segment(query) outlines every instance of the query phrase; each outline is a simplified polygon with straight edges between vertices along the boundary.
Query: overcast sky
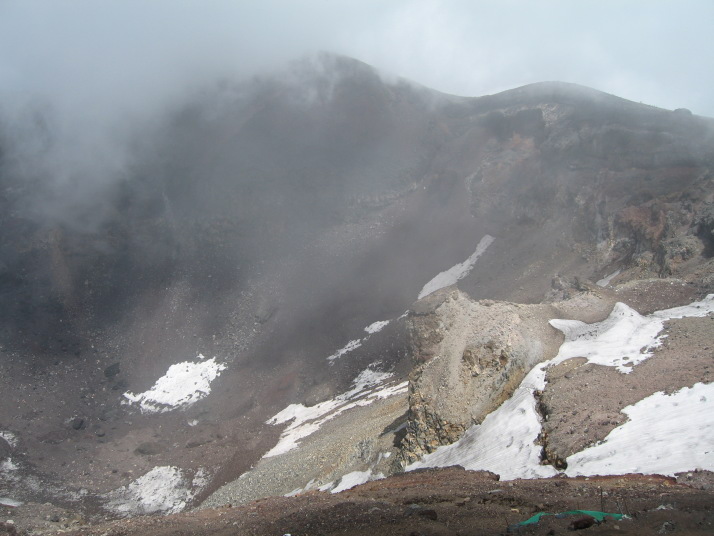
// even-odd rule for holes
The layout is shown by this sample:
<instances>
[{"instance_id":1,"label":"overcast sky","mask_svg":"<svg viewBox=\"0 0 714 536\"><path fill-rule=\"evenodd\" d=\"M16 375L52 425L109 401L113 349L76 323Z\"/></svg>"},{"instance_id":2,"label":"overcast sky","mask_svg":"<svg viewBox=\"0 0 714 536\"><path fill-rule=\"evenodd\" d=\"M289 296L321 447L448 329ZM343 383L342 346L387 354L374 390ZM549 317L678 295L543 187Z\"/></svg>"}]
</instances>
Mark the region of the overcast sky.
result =
<instances>
[{"instance_id":1,"label":"overcast sky","mask_svg":"<svg viewBox=\"0 0 714 536\"><path fill-rule=\"evenodd\" d=\"M125 125L173 104L185 91L218 77L242 75L275 69L288 60L321 50L353 56L391 74L399 75L444 92L473 96L489 94L537 81L560 80L586 85L636 101L671 109L685 107L698 114L714 117L714 0L255 0L0 0L0 121L6 125L26 125L26 109L43 105L51 114L57 146L52 158L63 159L68 171L88 153L96 157L85 163L105 169L123 166L123 158L112 138ZM51 161L54 171L63 168Z\"/></svg>"},{"instance_id":2,"label":"overcast sky","mask_svg":"<svg viewBox=\"0 0 714 536\"><path fill-rule=\"evenodd\" d=\"M688 107L696 113L714 116L714 31L714 0L491 0L258 0L195 1L167 0L0 0L0 90L47 93L69 106L76 102L102 107L100 94L141 113L141 94L149 105L182 85L213 73L268 68L283 60L317 50L333 51L356 57L379 68L446 92L467 95L488 94L536 81L559 80L580 83L635 100L667 108Z\"/></svg>"}]
</instances>

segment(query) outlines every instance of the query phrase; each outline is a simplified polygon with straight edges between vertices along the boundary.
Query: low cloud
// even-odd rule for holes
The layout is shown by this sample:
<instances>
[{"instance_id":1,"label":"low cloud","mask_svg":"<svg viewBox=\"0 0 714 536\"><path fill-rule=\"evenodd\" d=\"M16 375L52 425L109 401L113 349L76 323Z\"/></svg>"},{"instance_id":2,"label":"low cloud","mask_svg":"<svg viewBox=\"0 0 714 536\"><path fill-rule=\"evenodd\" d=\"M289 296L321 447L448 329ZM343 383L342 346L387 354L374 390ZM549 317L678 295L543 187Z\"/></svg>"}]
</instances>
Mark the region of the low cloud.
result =
<instances>
[{"instance_id":1,"label":"low cloud","mask_svg":"<svg viewBox=\"0 0 714 536\"><path fill-rule=\"evenodd\" d=\"M138 132L146 136L164 113L179 106L190 94L219 79L239 79L279 69L289 60L322 50L353 56L389 73L399 75L444 92L466 95L487 94L542 80L562 80L587 85L637 101L669 108L687 107L700 114L714 116L714 100L708 90L714 77L701 60L712 55L712 44L708 24L714 17L714 3L706 1L656 2L640 0L626 3L612 0L531 2L510 0L491 2L419 0L409 1L346 0L342 2L270 0L259 2L157 0L100 2L89 0L4 1L0 1L0 129L5 169L24 177L44 177L56 187L90 192L128 172Z\"/></svg>"}]
</instances>

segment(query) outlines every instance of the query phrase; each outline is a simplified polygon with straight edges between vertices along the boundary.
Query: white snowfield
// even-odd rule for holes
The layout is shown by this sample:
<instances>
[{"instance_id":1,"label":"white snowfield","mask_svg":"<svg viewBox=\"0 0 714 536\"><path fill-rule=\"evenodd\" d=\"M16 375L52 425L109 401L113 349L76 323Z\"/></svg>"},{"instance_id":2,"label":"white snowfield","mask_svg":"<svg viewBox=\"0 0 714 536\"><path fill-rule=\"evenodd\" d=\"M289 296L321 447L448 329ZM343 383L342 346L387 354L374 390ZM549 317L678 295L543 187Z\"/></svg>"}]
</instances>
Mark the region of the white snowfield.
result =
<instances>
[{"instance_id":1,"label":"white snowfield","mask_svg":"<svg viewBox=\"0 0 714 536\"><path fill-rule=\"evenodd\" d=\"M17 447L19 442L16 435L14 433L7 431L0 431L0 438L7 442L10 447L15 448Z\"/></svg>"},{"instance_id":2,"label":"white snowfield","mask_svg":"<svg viewBox=\"0 0 714 536\"><path fill-rule=\"evenodd\" d=\"M663 344L658 335L663 329L665 321L675 318L705 316L714 311L714 295L709 295L704 300L685 306L658 311L645 317L623 303L617 303L608 318L599 323L589 324L574 320L552 319L550 324L564 333L565 340L557 356L548 364L555 364L573 357L585 357L591 363L607 366L615 366L620 372L627 373L631 372L633 366L652 356L653 349Z\"/></svg>"},{"instance_id":3,"label":"white snowfield","mask_svg":"<svg viewBox=\"0 0 714 536\"><path fill-rule=\"evenodd\" d=\"M479 258L493 242L495 238L489 235L485 235L480 241L474 253L467 259L463 262L454 266L447 270L440 273L432 279L423 287L418 296L418 300L440 289L454 284L468 275Z\"/></svg>"},{"instance_id":4,"label":"white snowfield","mask_svg":"<svg viewBox=\"0 0 714 536\"><path fill-rule=\"evenodd\" d=\"M350 390L335 397L310 407L306 407L302 404L292 404L265 422L276 425L290 422L283 432L276 446L265 454L264 458L280 455L296 448L300 440L314 433L325 423L351 408L369 405L375 401L406 392L408 383L404 382L398 384L384 385L393 374L373 370L368 368L360 373L353 382L353 386Z\"/></svg>"},{"instance_id":5,"label":"white snowfield","mask_svg":"<svg viewBox=\"0 0 714 536\"><path fill-rule=\"evenodd\" d=\"M12 449L17 448L17 446L20 442L18 440L16 435L11 432L4 431L0 430L0 439L3 439Z\"/></svg>"},{"instance_id":6,"label":"white snowfield","mask_svg":"<svg viewBox=\"0 0 714 536\"><path fill-rule=\"evenodd\" d=\"M338 493L352 488L370 481L383 479L387 477L382 473L373 473L371 468L364 471L354 471L346 474L336 481L329 482L323 485L319 485L314 479L307 483L305 487L295 489L284 495L287 497L295 496L308 491L316 490L333 493Z\"/></svg>"},{"instance_id":7,"label":"white snowfield","mask_svg":"<svg viewBox=\"0 0 714 536\"><path fill-rule=\"evenodd\" d=\"M0 462L0 474L3 474L4 477L8 479L13 479L11 474L18 471L20 468L18 464L14 462L11 457L8 457Z\"/></svg>"},{"instance_id":8,"label":"white snowfield","mask_svg":"<svg viewBox=\"0 0 714 536\"><path fill-rule=\"evenodd\" d=\"M484 419L482 424L472 426L458 442L438 449L406 468L410 470L425 467L442 467L457 464L472 470L488 470L499 474L503 480L552 476L558 473L553 467L540 465L541 447L535 443L542 429L533 392L544 388L547 367L574 357L586 357L589 362L615 367L624 374L630 372L635 365L652 355L652 350L661 344L661 332L664 321L676 318L705 316L714 311L714 293L701 301L686 306L659 311L644 317L625 305L618 302L608 318L602 322L591 324L568 320L552 320L551 324L565 333L565 341L556 357L533 368L526 376L511 398ZM669 395L656 393L623 410L630 420L616 428L600 443L568 458L567 475L622 474L631 472L671 475L678 472L700 469L714 470L714 384L698 384Z\"/></svg>"},{"instance_id":9,"label":"white snowfield","mask_svg":"<svg viewBox=\"0 0 714 536\"><path fill-rule=\"evenodd\" d=\"M568 467L565 473L570 476L633 473L654 473L669 475L698 468L714 470L714 384L697 383L692 388L684 388L670 395L658 392L622 410L629 416L629 421L613 430L601 444L593 446L567 458Z\"/></svg>"},{"instance_id":10,"label":"white snowfield","mask_svg":"<svg viewBox=\"0 0 714 536\"><path fill-rule=\"evenodd\" d=\"M441 447L421 460L409 465L405 470L409 471L421 468L460 465L469 470L487 470L499 474L502 480L510 480L520 478L543 478L556 475L557 471L552 466L540 465L541 446L534 444L541 431L541 422L537 411L533 391L544 379L545 372L537 366L527 375L511 397L496 410L486 416L481 424L472 426L458 442Z\"/></svg>"},{"instance_id":11,"label":"white snowfield","mask_svg":"<svg viewBox=\"0 0 714 536\"><path fill-rule=\"evenodd\" d=\"M170 466L158 466L126 486L117 489L105 494L106 503L104 507L117 514L123 516L158 513L176 513L181 512L208 481L203 470L199 469L191 480L179 468Z\"/></svg>"},{"instance_id":12,"label":"white snowfield","mask_svg":"<svg viewBox=\"0 0 714 536\"><path fill-rule=\"evenodd\" d=\"M328 361L332 361L336 359L340 358L344 355L358 348L362 345L362 339L354 339L356 340L351 340L342 348L338 350L327 358Z\"/></svg>"},{"instance_id":13,"label":"white snowfield","mask_svg":"<svg viewBox=\"0 0 714 536\"><path fill-rule=\"evenodd\" d=\"M216 362L215 357L207 360L199 353L197 362L183 362L172 365L164 375L147 392L136 394L129 392L124 393L124 404L138 404L142 413L161 413L189 407L210 394L212 381L216 379L226 367L222 364Z\"/></svg>"}]
</instances>

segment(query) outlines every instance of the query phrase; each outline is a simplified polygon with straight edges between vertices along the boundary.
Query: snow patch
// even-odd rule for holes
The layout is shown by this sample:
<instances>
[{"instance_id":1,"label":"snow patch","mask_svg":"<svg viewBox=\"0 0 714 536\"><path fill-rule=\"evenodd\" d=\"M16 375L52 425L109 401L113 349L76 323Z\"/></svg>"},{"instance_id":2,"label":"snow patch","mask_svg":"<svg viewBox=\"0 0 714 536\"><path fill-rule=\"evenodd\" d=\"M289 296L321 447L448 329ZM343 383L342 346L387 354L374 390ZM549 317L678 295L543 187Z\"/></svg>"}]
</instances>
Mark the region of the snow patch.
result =
<instances>
[{"instance_id":1,"label":"snow patch","mask_svg":"<svg viewBox=\"0 0 714 536\"><path fill-rule=\"evenodd\" d=\"M611 281L621 273L621 269L617 270L611 274L597 281L596 284L597 285L601 287L605 287L609 285Z\"/></svg>"},{"instance_id":2,"label":"snow patch","mask_svg":"<svg viewBox=\"0 0 714 536\"><path fill-rule=\"evenodd\" d=\"M371 399L384 399L401 394L407 393L408 389L408 381L404 381L404 382L385 387L379 390L373 392L369 395Z\"/></svg>"},{"instance_id":3,"label":"snow patch","mask_svg":"<svg viewBox=\"0 0 714 536\"><path fill-rule=\"evenodd\" d=\"M288 493L283 496L288 497L292 497L311 490L328 491L334 486L334 482L329 482L326 484L320 485L320 483L317 479L313 478L302 488L297 488Z\"/></svg>"},{"instance_id":4,"label":"snow patch","mask_svg":"<svg viewBox=\"0 0 714 536\"><path fill-rule=\"evenodd\" d=\"M703 300L687 305L654 312L651 316L665 320L677 319L687 317L704 317L711 313L714 313L714 294L708 294Z\"/></svg>"},{"instance_id":5,"label":"snow patch","mask_svg":"<svg viewBox=\"0 0 714 536\"><path fill-rule=\"evenodd\" d=\"M379 371L368 368L361 372L353 381L353 388L350 390L337 397L338 398L351 399L363 392L384 382L394 375L392 373Z\"/></svg>"},{"instance_id":6,"label":"snow patch","mask_svg":"<svg viewBox=\"0 0 714 536\"><path fill-rule=\"evenodd\" d=\"M532 385L539 383L541 371L534 369L523 381L521 385L508 400L483 420L482 424L472 426L459 441L439 448L406 468L407 471L429 467L445 467L458 464L469 470L487 470L499 474L502 480L510 480L520 478L547 478L558 473L553 467L540 465L541 447L535 443L541 431L541 423L536 408Z\"/></svg>"},{"instance_id":7,"label":"snow patch","mask_svg":"<svg viewBox=\"0 0 714 536\"><path fill-rule=\"evenodd\" d=\"M7 431L0 431L0 437L7 442L10 447L15 448L17 447L19 442L16 435L14 433Z\"/></svg>"},{"instance_id":8,"label":"snow patch","mask_svg":"<svg viewBox=\"0 0 714 536\"><path fill-rule=\"evenodd\" d=\"M189 480L179 468L170 466L158 466L128 485L109 492L104 496L107 501L105 507L116 514L123 516L159 513L177 513L183 511L199 490L208 484L208 476L202 468L198 470L194 476L193 480Z\"/></svg>"},{"instance_id":9,"label":"snow patch","mask_svg":"<svg viewBox=\"0 0 714 536\"><path fill-rule=\"evenodd\" d=\"M138 404L142 413L161 413L189 407L207 396L211 392L210 384L226 367L222 364L217 363L215 357L207 360L199 353L200 362L184 362L172 365L164 376L159 379L150 390L139 394L127 392L122 395L127 399L122 402L128 404Z\"/></svg>"},{"instance_id":10,"label":"snow patch","mask_svg":"<svg viewBox=\"0 0 714 536\"><path fill-rule=\"evenodd\" d=\"M281 435L277 444L263 456L264 458L276 456L297 448L299 441L319 430L322 425L346 411L355 407L368 405L377 400L405 393L407 389L407 381L396 385L386 385L379 389L375 388L386 382L392 377L393 373L381 372L368 368L360 373L353 381L352 388L332 399L307 407L302 404L291 404L271 418L265 423L275 425L289 423Z\"/></svg>"},{"instance_id":11,"label":"snow patch","mask_svg":"<svg viewBox=\"0 0 714 536\"><path fill-rule=\"evenodd\" d=\"M345 346L326 358L333 365L333 361L354 350L362 346L362 344L368 340L370 336L383 330L392 320L386 320L384 321L376 321L364 328L364 330L368 335L363 338L349 341ZM403 318L409 312L407 311L404 315L400 316L397 320Z\"/></svg>"},{"instance_id":12,"label":"snow patch","mask_svg":"<svg viewBox=\"0 0 714 536\"><path fill-rule=\"evenodd\" d=\"M565 341L561 347L558 354L550 364L555 364L574 357L586 357L588 362L606 366L613 366L623 373L631 372L633 366L651 357L653 350L663 344L660 335L665 321L677 318L697 316L705 316L714 311L714 294L710 294L704 300L685 306L658 311L644 317L625 304L618 302L607 319L599 323L589 324L574 320L552 319L550 324L564 333Z\"/></svg>"},{"instance_id":13,"label":"snow patch","mask_svg":"<svg viewBox=\"0 0 714 536\"><path fill-rule=\"evenodd\" d=\"M440 289L454 284L468 275L481 255L482 255L495 239L489 235L485 235L478 244L476 250L468 259L437 275L424 286L418 296L418 300Z\"/></svg>"},{"instance_id":14,"label":"snow patch","mask_svg":"<svg viewBox=\"0 0 714 536\"><path fill-rule=\"evenodd\" d=\"M330 490L331 493L338 493L373 480L382 479L386 477L381 473L373 475L371 469L366 471L356 471L348 473L342 476L337 486Z\"/></svg>"},{"instance_id":15,"label":"snow patch","mask_svg":"<svg viewBox=\"0 0 714 536\"><path fill-rule=\"evenodd\" d=\"M390 320L386 320L384 321L378 321L371 324L363 330L369 334L373 334L379 332L390 323Z\"/></svg>"},{"instance_id":16,"label":"snow patch","mask_svg":"<svg viewBox=\"0 0 714 536\"><path fill-rule=\"evenodd\" d=\"M350 341L342 348L333 354L327 357L327 361L332 361L339 358L348 353L358 348L362 345L362 339L356 339Z\"/></svg>"},{"instance_id":17,"label":"snow patch","mask_svg":"<svg viewBox=\"0 0 714 536\"><path fill-rule=\"evenodd\" d=\"M588 362L606 366L615 366L622 374L631 372L633 366L651 357L653 349L661 344L657 337L663 327L663 320L656 318L644 317L623 303L617 303L608 318L601 322L590 324L574 320L552 319L549 324L564 333L565 339L554 361L559 362L576 357L586 357Z\"/></svg>"},{"instance_id":18,"label":"snow patch","mask_svg":"<svg viewBox=\"0 0 714 536\"><path fill-rule=\"evenodd\" d=\"M659 392L623 409L629 420L616 428L599 444L568 457L566 474L570 476L636 473L672 475L676 473L697 469L714 470L714 384L697 383L691 388L684 388L670 395Z\"/></svg>"},{"instance_id":19,"label":"snow patch","mask_svg":"<svg viewBox=\"0 0 714 536\"><path fill-rule=\"evenodd\" d=\"M200 466L195 473L192 480L192 485L193 489L198 491L201 490L208 485L210 481L210 477L208 471Z\"/></svg>"},{"instance_id":20,"label":"snow patch","mask_svg":"<svg viewBox=\"0 0 714 536\"><path fill-rule=\"evenodd\" d=\"M302 488L297 488L288 493L283 496L290 497L295 496L310 490L316 488L316 479L312 479Z\"/></svg>"},{"instance_id":21,"label":"snow patch","mask_svg":"<svg viewBox=\"0 0 714 536\"><path fill-rule=\"evenodd\" d=\"M0 505L1 505L13 508L21 506L25 503L22 502L8 497L0 497Z\"/></svg>"},{"instance_id":22,"label":"snow patch","mask_svg":"<svg viewBox=\"0 0 714 536\"><path fill-rule=\"evenodd\" d=\"M387 477L382 473L373 474L371 469L364 471L354 471L346 474L336 481L332 481L320 486L319 487L313 478L305 487L296 489L285 495L286 497L293 496L303 493L312 489L317 489L322 492L339 493L370 481L383 479Z\"/></svg>"},{"instance_id":23,"label":"snow patch","mask_svg":"<svg viewBox=\"0 0 714 536\"><path fill-rule=\"evenodd\" d=\"M12 460L11 456L0 462L0 473L4 473L7 474L15 472L21 468Z\"/></svg>"}]
</instances>

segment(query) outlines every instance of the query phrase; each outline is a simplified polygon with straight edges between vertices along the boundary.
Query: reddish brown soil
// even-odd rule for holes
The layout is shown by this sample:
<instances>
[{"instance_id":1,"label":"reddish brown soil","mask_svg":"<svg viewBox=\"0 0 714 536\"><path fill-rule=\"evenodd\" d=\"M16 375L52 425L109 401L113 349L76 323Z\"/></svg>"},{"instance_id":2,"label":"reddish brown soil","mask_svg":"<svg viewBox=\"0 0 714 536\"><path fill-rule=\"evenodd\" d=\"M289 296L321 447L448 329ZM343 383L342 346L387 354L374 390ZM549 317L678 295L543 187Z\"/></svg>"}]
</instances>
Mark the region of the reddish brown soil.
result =
<instances>
[{"instance_id":1,"label":"reddish brown soil","mask_svg":"<svg viewBox=\"0 0 714 536\"><path fill-rule=\"evenodd\" d=\"M714 529L714 490L700 489L677 483L673 478L635 475L608 477L500 482L491 473L463 471L460 467L409 473L370 483L339 494L312 492L292 498L279 497L264 499L241 507L204 510L171 516L138 518L64 532L71 536L208 535L272 535L312 536L337 534L354 535L482 535L505 534L509 531L518 534L564 534L574 518L547 518L536 525L517 529L513 526L540 511L555 513L573 509L586 509L629 514L631 519L607 522L587 528L586 534L662 534L672 532L688 534L712 534ZM711 485L711 473L704 475Z\"/></svg>"}]
</instances>

